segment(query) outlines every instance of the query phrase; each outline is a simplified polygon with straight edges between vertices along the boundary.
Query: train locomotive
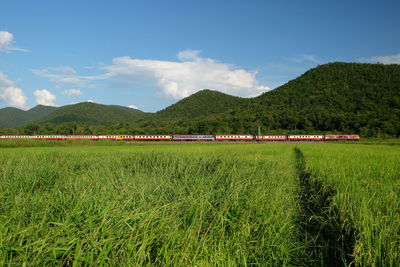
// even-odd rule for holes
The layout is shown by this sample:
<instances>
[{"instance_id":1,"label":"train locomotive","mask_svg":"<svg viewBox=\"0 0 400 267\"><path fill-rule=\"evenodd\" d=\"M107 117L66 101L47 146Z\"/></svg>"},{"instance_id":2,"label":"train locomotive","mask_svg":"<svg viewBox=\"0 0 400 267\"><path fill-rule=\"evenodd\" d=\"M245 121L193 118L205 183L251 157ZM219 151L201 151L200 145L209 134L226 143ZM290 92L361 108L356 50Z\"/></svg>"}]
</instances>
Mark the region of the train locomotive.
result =
<instances>
[{"instance_id":1,"label":"train locomotive","mask_svg":"<svg viewBox=\"0 0 400 267\"><path fill-rule=\"evenodd\" d=\"M321 142L344 141L359 141L359 135L255 135L257 136L249 135L226 134L228 135L4 135L0 136L0 140L13 139L25 139L48 140L104 140L127 141L145 142L154 141L188 142L199 141L226 142L250 142L254 141L259 142Z\"/></svg>"}]
</instances>

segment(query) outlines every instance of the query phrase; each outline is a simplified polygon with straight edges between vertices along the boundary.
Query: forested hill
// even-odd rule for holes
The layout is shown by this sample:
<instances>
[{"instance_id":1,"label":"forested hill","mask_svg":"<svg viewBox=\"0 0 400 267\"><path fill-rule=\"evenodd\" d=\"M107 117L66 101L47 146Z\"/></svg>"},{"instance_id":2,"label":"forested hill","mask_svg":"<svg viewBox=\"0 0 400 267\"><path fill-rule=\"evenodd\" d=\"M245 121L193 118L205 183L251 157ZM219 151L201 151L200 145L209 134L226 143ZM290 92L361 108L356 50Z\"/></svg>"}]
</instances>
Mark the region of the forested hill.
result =
<instances>
[{"instance_id":1,"label":"forested hill","mask_svg":"<svg viewBox=\"0 0 400 267\"><path fill-rule=\"evenodd\" d=\"M272 91L255 98L251 104L243 108L238 116L244 119L255 118L267 129L314 130L328 131L355 132L365 135L376 135L382 133L393 135L400 135L400 65L365 64L357 63L329 63L310 70L298 78Z\"/></svg>"},{"instance_id":2,"label":"forested hill","mask_svg":"<svg viewBox=\"0 0 400 267\"><path fill-rule=\"evenodd\" d=\"M248 99L233 96L216 91L205 89L185 98L174 104L158 112L154 116L154 118L160 118L164 119L168 118L172 119L183 118L187 118L191 119L199 117L203 117L209 115L213 115L221 113L231 109L236 108L241 105L245 103Z\"/></svg>"},{"instance_id":3,"label":"forested hill","mask_svg":"<svg viewBox=\"0 0 400 267\"><path fill-rule=\"evenodd\" d=\"M9 107L0 109L0 126L5 127L14 127L23 125L34 121L52 112L57 108L53 107L40 105L38 105L31 109L26 111L15 108Z\"/></svg>"},{"instance_id":4,"label":"forested hill","mask_svg":"<svg viewBox=\"0 0 400 267\"><path fill-rule=\"evenodd\" d=\"M105 105L85 102L76 104L59 107L55 107L39 105L31 109L26 111L10 107L0 109L0 127L14 127L23 126L31 123L36 124L43 124L48 123L57 124L73 122L75 123L87 125L111 125L121 123L132 123L137 120L148 116L149 114L136 109L114 105Z\"/></svg>"},{"instance_id":5,"label":"forested hill","mask_svg":"<svg viewBox=\"0 0 400 267\"><path fill-rule=\"evenodd\" d=\"M148 114L139 110L120 106L106 105L84 102L86 103L81 103L59 107L57 110L48 115L41 118L37 123L49 123L58 124L66 122L75 122L79 124L90 125L111 125L121 123L131 123L141 118L148 116Z\"/></svg>"}]
</instances>

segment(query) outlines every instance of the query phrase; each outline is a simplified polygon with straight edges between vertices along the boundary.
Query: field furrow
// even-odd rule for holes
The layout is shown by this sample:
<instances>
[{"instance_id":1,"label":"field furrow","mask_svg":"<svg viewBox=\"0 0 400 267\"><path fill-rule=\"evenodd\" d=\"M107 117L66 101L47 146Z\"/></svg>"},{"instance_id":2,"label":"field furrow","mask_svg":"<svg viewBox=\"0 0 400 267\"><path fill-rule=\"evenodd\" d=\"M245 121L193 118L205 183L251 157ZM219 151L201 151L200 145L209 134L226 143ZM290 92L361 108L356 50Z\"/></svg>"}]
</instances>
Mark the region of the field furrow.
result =
<instances>
[{"instance_id":1,"label":"field furrow","mask_svg":"<svg viewBox=\"0 0 400 267\"><path fill-rule=\"evenodd\" d=\"M355 244L355 230L352 223L342 218L338 208L333 201L337 193L335 188L324 181L313 176L311 172L307 169L307 162L302 152L299 148L295 148L294 151L296 159L300 187L299 200L302 208L300 214L299 223L303 232L303 243L307 244L308 254L313 260L313 265L328 266L346 266L353 262L352 256Z\"/></svg>"}]
</instances>

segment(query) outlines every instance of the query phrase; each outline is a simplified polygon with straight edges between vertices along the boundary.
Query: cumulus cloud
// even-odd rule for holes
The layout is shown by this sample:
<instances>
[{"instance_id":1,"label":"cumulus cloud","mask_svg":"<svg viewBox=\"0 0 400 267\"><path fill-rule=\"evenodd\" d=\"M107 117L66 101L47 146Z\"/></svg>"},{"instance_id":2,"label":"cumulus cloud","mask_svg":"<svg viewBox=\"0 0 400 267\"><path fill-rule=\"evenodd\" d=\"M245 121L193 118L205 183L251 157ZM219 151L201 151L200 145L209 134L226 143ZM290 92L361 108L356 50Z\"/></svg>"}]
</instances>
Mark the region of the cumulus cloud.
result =
<instances>
[{"instance_id":1,"label":"cumulus cloud","mask_svg":"<svg viewBox=\"0 0 400 267\"><path fill-rule=\"evenodd\" d=\"M56 96L50 92L46 90L36 90L35 89L34 94L36 97L36 103L41 105L50 106L55 106Z\"/></svg>"},{"instance_id":2,"label":"cumulus cloud","mask_svg":"<svg viewBox=\"0 0 400 267\"><path fill-rule=\"evenodd\" d=\"M136 109L140 109L135 105L128 105L129 108Z\"/></svg>"},{"instance_id":3,"label":"cumulus cloud","mask_svg":"<svg viewBox=\"0 0 400 267\"><path fill-rule=\"evenodd\" d=\"M0 31L0 51L21 51L26 52L27 50L19 48L13 46L13 41L14 37L13 34L7 31Z\"/></svg>"},{"instance_id":4,"label":"cumulus cloud","mask_svg":"<svg viewBox=\"0 0 400 267\"><path fill-rule=\"evenodd\" d=\"M84 94L78 89L68 89L70 90L66 90L62 92L65 95L72 97L73 99L77 99Z\"/></svg>"},{"instance_id":5,"label":"cumulus cloud","mask_svg":"<svg viewBox=\"0 0 400 267\"><path fill-rule=\"evenodd\" d=\"M50 79L57 84L96 87L94 83L100 81L105 81L109 84L102 84L101 87L120 88L132 88L155 87L159 89L160 94L169 98L177 100L190 95L202 89L211 89L216 90L237 96L250 97L258 95L271 89L269 87L259 84L256 77L258 71L249 71L226 63L222 63L210 58L199 57L200 51L194 50L188 50L182 51L177 54L178 61L167 61L144 59L137 59L129 57L122 57L114 58L111 65L107 65L99 67L104 73L92 76L82 76L71 70L58 68L41 69L33 70L33 74Z\"/></svg>"},{"instance_id":6,"label":"cumulus cloud","mask_svg":"<svg viewBox=\"0 0 400 267\"><path fill-rule=\"evenodd\" d=\"M258 95L270 89L258 83L256 78L257 72L244 70L228 64L218 62L213 59L199 57L199 51L182 51L176 55L182 62L151 60L136 59L128 57L122 57L114 58L111 65L102 67L102 69L107 71L106 76L111 79L118 81L119 84L128 87L138 87L137 81L139 80L158 87L163 95L173 99L180 99L203 89L212 89L239 96L249 97Z\"/></svg>"},{"instance_id":7,"label":"cumulus cloud","mask_svg":"<svg viewBox=\"0 0 400 267\"><path fill-rule=\"evenodd\" d=\"M90 99L86 101L89 103L94 103L94 101Z\"/></svg>"},{"instance_id":8,"label":"cumulus cloud","mask_svg":"<svg viewBox=\"0 0 400 267\"><path fill-rule=\"evenodd\" d=\"M9 80L6 75L1 72L0 73L0 102L4 103L11 106L21 108L25 108L26 98L21 88L16 87L13 81Z\"/></svg>"},{"instance_id":9,"label":"cumulus cloud","mask_svg":"<svg viewBox=\"0 0 400 267\"><path fill-rule=\"evenodd\" d=\"M399 54L386 56L379 56L368 58L363 58L359 59L360 62L367 63L373 63L392 64L400 64L400 52Z\"/></svg>"}]
</instances>

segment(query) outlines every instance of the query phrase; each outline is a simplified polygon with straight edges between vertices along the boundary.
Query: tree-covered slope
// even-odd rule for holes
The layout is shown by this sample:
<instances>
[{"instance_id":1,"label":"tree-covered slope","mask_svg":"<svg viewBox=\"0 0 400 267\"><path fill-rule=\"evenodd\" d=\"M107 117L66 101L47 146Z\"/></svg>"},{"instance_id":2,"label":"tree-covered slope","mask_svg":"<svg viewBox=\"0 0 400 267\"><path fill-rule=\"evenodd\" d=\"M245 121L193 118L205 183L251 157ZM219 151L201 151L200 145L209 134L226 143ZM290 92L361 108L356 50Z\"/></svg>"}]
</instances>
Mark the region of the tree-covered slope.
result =
<instances>
[{"instance_id":1,"label":"tree-covered slope","mask_svg":"<svg viewBox=\"0 0 400 267\"><path fill-rule=\"evenodd\" d=\"M310 70L298 78L270 92L267 92L256 98L248 105L239 111L238 117L258 119L264 127L275 129L289 129L333 131L360 132L369 135L384 133L392 135L399 134L400 122L400 65L365 64L357 63L329 63Z\"/></svg>"},{"instance_id":2,"label":"tree-covered slope","mask_svg":"<svg viewBox=\"0 0 400 267\"><path fill-rule=\"evenodd\" d=\"M40 118L49 114L58 108L48 106L38 105L31 109L26 111L11 107L0 109L0 127L12 127L21 126L34 121Z\"/></svg>"},{"instance_id":3,"label":"tree-covered slope","mask_svg":"<svg viewBox=\"0 0 400 267\"><path fill-rule=\"evenodd\" d=\"M16 108L10 107L6 107L8 108L4 108L0 109L0 126L5 127L13 127L21 125L27 122L28 118L26 112L22 110Z\"/></svg>"},{"instance_id":4,"label":"tree-covered slope","mask_svg":"<svg viewBox=\"0 0 400 267\"><path fill-rule=\"evenodd\" d=\"M39 123L52 123L57 124L67 122L76 122L80 124L93 125L111 125L119 123L131 123L141 118L148 116L149 114L136 109L127 108L119 106L111 106L93 103L85 103L81 103L63 106L59 108L54 112L44 117L37 121Z\"/></svg>"},{"instance_id":5,"label":"tree-covered slope","mask_svg":"<svg viewBox=\"0 0 400 267\"><path fill-rule=\"evenodd\" d=\"M36 120L53 112L58 109L56 108L58 107L40 105L38 105L34 107L27 111L29 113L33 120Z\"/></svg>"},{"instance_id":6,"label":"tree-covered slope","mask_svg":"<svg viewBox=\"0 0 400 267\"><path fill-rule=\"evenodd\" d=\"M212 118L230 110L236 109L240 106L244 105L250 99L233 96L216 91L204 89L179 101L176 103L144 119L138 121L133 125L134 133L191 133L190 125L197 122L201 122L205 119ZM203 130L199 130L200 132L204 132Z\"/></svg>"},{"instance_id":7,"label":"tree-covered slope","mask_svg":"<svg viewBox=\"0 0 400 267\"><path fill-rule=\"evenodd\" d=\"M203 117L209 115L213 115L224 112L230 109L235 108L239 105L241 105L246 102L247 99L233 96L216 91L210 90L205 89L194 94L181 100L174 104L158 112L153 116L156 118L164 118L179 119L183 118L192 119L198 117Z\"/></svg>"}]
</instances>

